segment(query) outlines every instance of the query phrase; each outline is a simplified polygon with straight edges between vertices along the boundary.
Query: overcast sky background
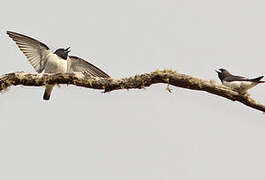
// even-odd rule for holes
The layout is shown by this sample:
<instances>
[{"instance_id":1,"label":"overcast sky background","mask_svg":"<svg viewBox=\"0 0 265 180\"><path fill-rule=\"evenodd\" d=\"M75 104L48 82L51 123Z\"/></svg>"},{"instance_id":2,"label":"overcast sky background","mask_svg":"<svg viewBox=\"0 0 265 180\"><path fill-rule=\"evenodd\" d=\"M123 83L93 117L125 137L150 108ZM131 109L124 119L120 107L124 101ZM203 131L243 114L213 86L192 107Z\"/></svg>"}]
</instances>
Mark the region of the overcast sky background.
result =
<instances>
[{"instance_id":1,"label":"overcast sky background","mask_svg":"<svg viewBox=\"0 0 265 180\"><path fill-rule=\"evenodd\" d=\"M44 88L24 87L13 87L0 96L0 179L10 180L21 179L33 180L60 179L68 180L77 179L153 180L198 179L209 180L216 179L265 179L265 115L258 111L245 106L211 94L172 87L173 93L166 91L166 84L158 84L144 90L122 90L104 94L100 91L70 86L56 87L52 93L51 100L47 102L42 100ZM235 74L254 77L265 74L265 2L260 0L166 0L156 1L152 0L72 1L55 1L47 0L43 3L31 0L32 1L5 1L0 8L0 44L2 57L0 61L0 74L17 71L34 72L33 68L11 39L6 34L7 30L15 31L35 38L45 43L53 50L60 47L71 47L71 55L79 56L101 68L113 77L119 78L166 68L208 80L212 79L220 83L214 70L223 67ZM265 85L259 85L248 92L259 102L265 103Z\"/></svg>"}]
</instances>

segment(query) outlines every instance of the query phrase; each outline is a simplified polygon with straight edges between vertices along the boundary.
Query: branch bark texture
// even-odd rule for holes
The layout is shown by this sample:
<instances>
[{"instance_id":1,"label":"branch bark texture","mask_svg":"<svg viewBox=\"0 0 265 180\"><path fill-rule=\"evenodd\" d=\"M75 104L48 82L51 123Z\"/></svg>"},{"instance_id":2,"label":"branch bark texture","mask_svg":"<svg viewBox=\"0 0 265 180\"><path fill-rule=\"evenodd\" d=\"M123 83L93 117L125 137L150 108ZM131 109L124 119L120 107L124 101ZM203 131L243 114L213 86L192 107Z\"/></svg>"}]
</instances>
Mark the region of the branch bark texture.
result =
<instances>
[{"instance_id":1,"label":"branch bark texture","mask_svg":"<svg viewBox=\"0 0 265 180\"><path fill-rule=\"evenodd\" d=\"M160 71L158 70L154 72L137 75L133 77L118 79L108 78L108 79L85 76L80 73L66 73L44 74L33 74L20 72L16 72L3 75L0 78L0 92L11 86L21 85L28 86L43 86L49 84L70 84L83 87L97 89L102 89L106 92L122 89L140 89L151 86L152 84L163 83L178 87L194 90L203 91L213 94L235 101L245 104L245 105L263 112L265 112L265 105L261 104L257 102L248 95L243 95L229 88L222 85L217 84L213 81L208 81L197 78L187 75L178 73L175 71L170 70L166 70Z\"/></svg>"}]
</instances>

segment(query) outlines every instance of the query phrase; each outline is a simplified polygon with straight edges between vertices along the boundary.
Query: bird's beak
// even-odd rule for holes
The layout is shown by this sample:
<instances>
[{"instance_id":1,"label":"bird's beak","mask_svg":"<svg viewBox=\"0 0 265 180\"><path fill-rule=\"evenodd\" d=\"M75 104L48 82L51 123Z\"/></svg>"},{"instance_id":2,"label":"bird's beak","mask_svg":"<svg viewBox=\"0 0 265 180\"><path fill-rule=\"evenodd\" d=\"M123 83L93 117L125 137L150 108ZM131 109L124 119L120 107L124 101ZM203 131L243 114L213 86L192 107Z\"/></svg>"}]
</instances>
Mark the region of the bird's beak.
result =
<instances>
[{"instance_id":1,"label":"bird's beak","mask_svg":"<svg viewBox=\"0 0 265 180\"><path fill-rule=\"evenodd\" d=\"M69 49L71 48L69 47L64 50L68 53L71 51Z\"/></svg>"},{"instance_id":2,"label":"bird's beak","mask_svg":"<svg viewBox=\"0 0 265 180\"><path fill-rule=\"evenodd\" d=\"M216 70L214 70L218 73L220 73L220 71Z\"/></svg>"}]
</instances>

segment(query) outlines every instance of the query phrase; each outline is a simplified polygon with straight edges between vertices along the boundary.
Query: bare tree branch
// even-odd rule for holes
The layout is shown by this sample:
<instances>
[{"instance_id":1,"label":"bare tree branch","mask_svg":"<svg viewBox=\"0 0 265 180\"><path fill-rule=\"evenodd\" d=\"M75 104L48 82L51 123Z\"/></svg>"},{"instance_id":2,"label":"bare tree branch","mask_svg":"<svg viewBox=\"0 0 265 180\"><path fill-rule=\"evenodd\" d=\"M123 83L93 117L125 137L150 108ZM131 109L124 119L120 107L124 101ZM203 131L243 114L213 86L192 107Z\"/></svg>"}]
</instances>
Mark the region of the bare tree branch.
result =
<instances>
[{"instance_id":1,"label":"bare tree branch","mask_svg":"<svg viewBox=\"0 0 265 180\"><path fill-rule=\"evenodd\" d=\"M0 92L13 85L36 86L43 86L47 84L70 84L83 87L97 89L102 89L106 92L122 89L140 89L151 86L152 84L163 83L172 85L178 87L194 90L204 91L213 94L229 99L233 101L237 101L255 109L265 112L265 105L258 103L248 95L242 95L235 91L230 88L217 84L213 81L207 81L187 75L178 73L171 70L167 70L161 71L158 70L154 72L137 75L133 77L118 79L114 79L110 78L106 79L102 78L96 78L85 76L80 73L67 73L45 74L32 74L20 72L11 73L0 76Z\"/></svg>"}]
</instances>

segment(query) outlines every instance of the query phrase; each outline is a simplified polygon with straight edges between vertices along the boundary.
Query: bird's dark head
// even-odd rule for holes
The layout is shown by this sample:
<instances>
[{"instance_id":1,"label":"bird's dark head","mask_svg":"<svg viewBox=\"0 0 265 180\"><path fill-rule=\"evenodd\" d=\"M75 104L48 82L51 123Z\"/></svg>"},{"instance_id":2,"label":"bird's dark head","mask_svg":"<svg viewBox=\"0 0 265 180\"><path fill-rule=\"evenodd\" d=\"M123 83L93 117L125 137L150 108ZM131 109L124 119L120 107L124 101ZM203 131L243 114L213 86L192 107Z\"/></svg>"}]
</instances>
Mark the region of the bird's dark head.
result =
<instances>
[{"instance_id":1,"label":"bird's dark head","mask_svg":"<svg viewBox=\"0 0 265 180\"><path fill-rule=\"evenodd\" d=\"M64 48L66 49L62 48L58 49L53 53L60 57L66 60L68 56L68 53L71 51L69 50L70 48L69 46L68 48Z\"/></svg>"},{"instance_id":2,"label":"bird's dark head","mask_svg":"<svg viewBox=\"0 0 265 180\"><path fill-rule=\"evenodd\" d=\"M220 70L216 70L216 71L218 74L219 79L220 79L222 82L224 78L231 75L230 72L223 68L218 69Z\"/></svg>"}]
</instances>

